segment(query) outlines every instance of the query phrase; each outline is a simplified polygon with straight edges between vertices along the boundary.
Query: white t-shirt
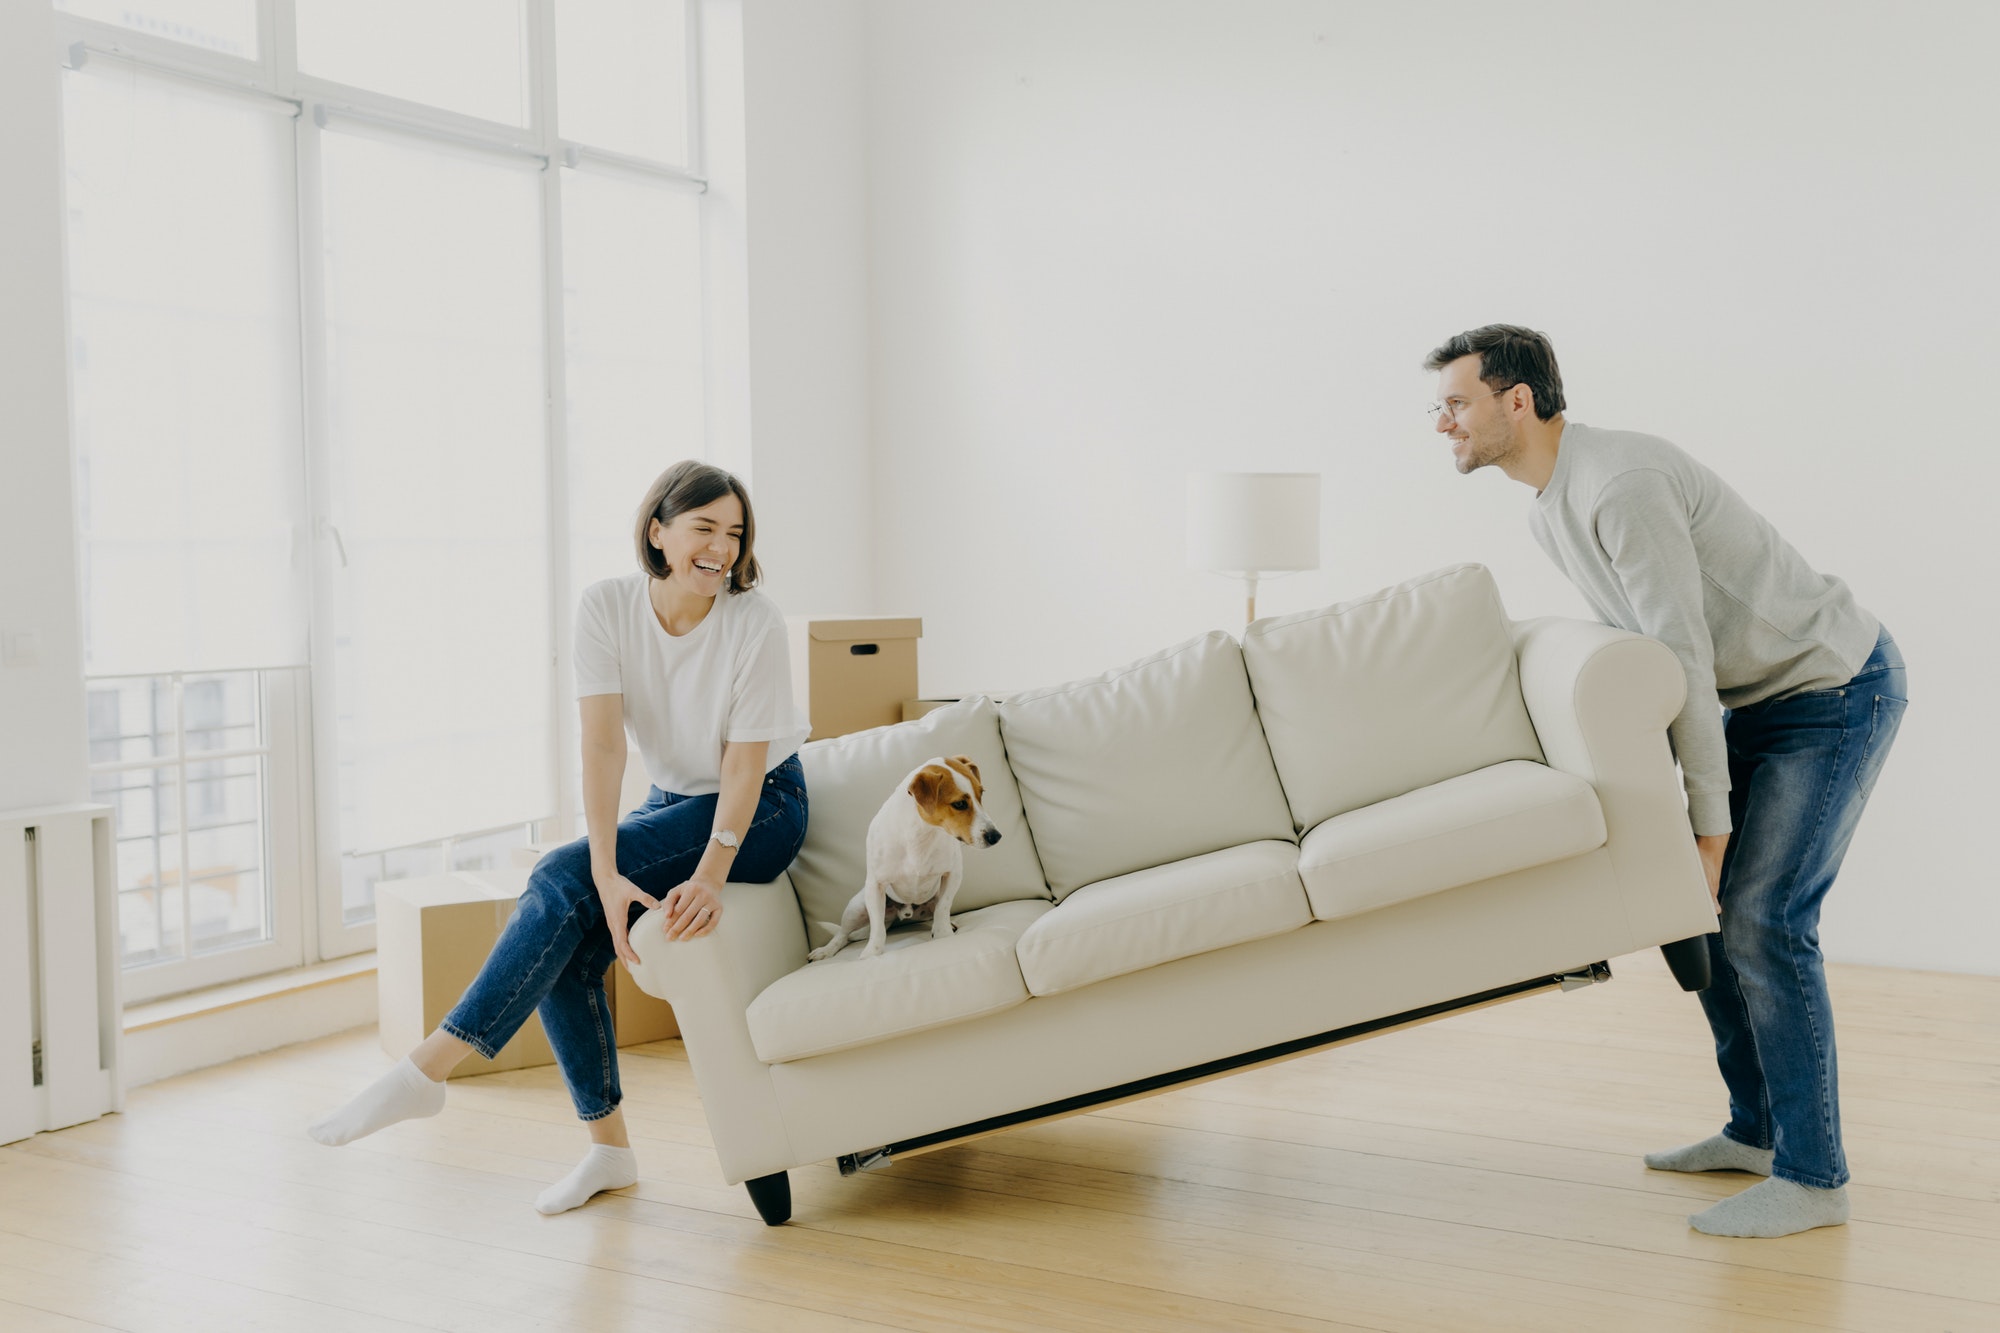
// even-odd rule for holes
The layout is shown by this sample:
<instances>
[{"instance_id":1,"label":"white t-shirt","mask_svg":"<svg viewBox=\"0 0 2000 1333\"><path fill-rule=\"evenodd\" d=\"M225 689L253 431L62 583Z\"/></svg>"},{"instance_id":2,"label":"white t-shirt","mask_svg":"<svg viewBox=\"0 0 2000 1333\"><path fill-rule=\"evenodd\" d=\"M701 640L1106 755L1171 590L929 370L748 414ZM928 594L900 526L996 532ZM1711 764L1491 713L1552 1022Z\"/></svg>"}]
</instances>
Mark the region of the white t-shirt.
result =
<instances>
[{"instance_id":1,"label":"white t-shirt","mask_svg":"<svg viewBox=\"0 0 2000 1333\"><path fill-rule=\"evenodd\" d=\"M697 627L680 637L667 634L650 605L647 574L637 571L591 584L581 597L576 622L574 656L577 697L622 693L624 727L641 754L650 781L663 791L689 796L718 793L724 742L769 742L767 772L795 753L810 731L793 698L787 630L781 611L760 592L722 593Z\"/></svg>"}]
</instances>

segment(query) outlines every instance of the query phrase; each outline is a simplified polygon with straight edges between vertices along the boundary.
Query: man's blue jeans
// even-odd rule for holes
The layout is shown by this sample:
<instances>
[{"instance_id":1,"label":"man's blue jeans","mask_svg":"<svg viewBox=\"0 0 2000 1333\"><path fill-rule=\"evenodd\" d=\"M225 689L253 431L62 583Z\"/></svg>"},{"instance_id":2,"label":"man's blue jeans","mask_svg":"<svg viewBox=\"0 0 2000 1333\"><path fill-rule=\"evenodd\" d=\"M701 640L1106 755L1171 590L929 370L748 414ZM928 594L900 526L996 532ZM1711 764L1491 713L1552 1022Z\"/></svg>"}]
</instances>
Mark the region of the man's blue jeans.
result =
<instances>
[{"instance_id":1,"label":"man's blue jeans","mask_svg":"<svg viewBox=\"0 0 2000 1333\"><path fill-rule=\"evenodd\" d=\"M439 1026L490 1059L537 1011L580 1119L591 1122L609 1115L621 1102L616 1045L602 977L616 955L590 870L587 839L579 839L547 853L536 866L514 912L481 971ZM619 821L616 852L619 872L657 900L686 880L705 852L713 827L717 795L683 796L651 788L645 805ZM801 763L795 754L766 775L759 803L730 872L732 881L769 882L788 869L802 844L807 820L807 801ZM634 903L632 921L646 909Z\"/></svg>"},{"instance_id":2,"label":"man's blue jeans","mask_svg":"<svg viewBox=\"0 0 2000 1333\"><path fill-rule=\"evenodd\" d=\"M1908 698L1903 657L1885 628L1871 657L1847 685L1725 711L1733 826L1720 877L1720 933L1709 937L1714 981L1700 996L1715 1038L1718 1063L1730 1097L1730 1120L1722 1133L1740 1143L1775 1150L1773 1175L1807 1186L1837 1188L1850 1178L1841 1143L1834 1030L1818 939L1819 912L1902 721Z\"/></svg>"}]
</instances>

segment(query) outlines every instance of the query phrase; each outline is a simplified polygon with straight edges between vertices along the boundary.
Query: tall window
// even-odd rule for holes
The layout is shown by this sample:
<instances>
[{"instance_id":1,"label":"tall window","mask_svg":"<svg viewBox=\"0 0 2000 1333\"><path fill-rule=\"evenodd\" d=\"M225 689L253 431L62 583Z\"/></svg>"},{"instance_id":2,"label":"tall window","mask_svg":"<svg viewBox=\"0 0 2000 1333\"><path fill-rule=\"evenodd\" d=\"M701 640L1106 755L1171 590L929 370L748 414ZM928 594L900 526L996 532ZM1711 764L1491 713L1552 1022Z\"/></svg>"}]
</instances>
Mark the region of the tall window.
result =
<instances>
[{"instance_id":1,"label":"tall window","mask_svg":"<svg viewBox=\"0 0 2000 1333\"><path fill-rule=\"evenodd\" d=\"M56 0L62 39L74 401L94 790L115 808L127 996L140 999L371 946L374 886L384 878L493 864L526 840L572 834L575 713L561 686L573 600L587 582L628 569L631 508L658 470L704 449L701 236L692 13L669 0L153 0L147 6Z\"/></svg>"}]
</instances>

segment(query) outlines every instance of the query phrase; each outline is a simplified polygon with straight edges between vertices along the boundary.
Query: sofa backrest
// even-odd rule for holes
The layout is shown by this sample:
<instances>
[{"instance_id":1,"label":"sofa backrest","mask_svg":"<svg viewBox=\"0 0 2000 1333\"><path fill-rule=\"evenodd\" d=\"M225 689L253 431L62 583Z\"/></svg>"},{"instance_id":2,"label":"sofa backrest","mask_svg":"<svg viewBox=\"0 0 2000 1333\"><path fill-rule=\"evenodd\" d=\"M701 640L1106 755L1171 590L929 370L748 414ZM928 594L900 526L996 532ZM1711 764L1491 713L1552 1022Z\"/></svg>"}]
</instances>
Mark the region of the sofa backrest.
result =
<instances>
[{"instance_id":1,"label":"sofa backrest","mask_svg":"<svg viewBox=\"0 0 2000 1333\"><path fill-rule=\"evenodd\" d=\"M1026 898L1049 898L1043 872L1001 741L995 705L983 695L938 709L915 721L807 743L800 752L808 793L809 815L805 842L790 871L814 947L827 941L815 922L838 922L846 905L865 882L867 827L901 780L927 759L963 754L979 767L985 809L1003 837L993 846L964 849L965 881L953 901L953 913Z\"/></svg>"},{"instance_id":2,"label":"sofa backrest","mask_svg":"<svg viewBox=\"0 0 2000 1333\"><path fill-rule=\"evenodd\" d=\"M1260 720L1299 831L1337 815L1511 759L1545 761L1522 697L1508 621L1492 576L1482 564L1461 564L1437 570L1356 600L1256 622L1244 632L1244 654Z\"/></svg>"},{"instance_id":3,"label":"sofa backrest","mask_svg":"<svg viewBox=\"0 0 2000 1333\"><path fill-rule=\"evenodd\" d=\"M1218 630L1096 677L1010 696L1000 704L1001 731L1050 889L1058 899L1084 884L1252 841L1292 838L1291 816L1253 707L1240 647Z\"/></svg>"}]
</instances>

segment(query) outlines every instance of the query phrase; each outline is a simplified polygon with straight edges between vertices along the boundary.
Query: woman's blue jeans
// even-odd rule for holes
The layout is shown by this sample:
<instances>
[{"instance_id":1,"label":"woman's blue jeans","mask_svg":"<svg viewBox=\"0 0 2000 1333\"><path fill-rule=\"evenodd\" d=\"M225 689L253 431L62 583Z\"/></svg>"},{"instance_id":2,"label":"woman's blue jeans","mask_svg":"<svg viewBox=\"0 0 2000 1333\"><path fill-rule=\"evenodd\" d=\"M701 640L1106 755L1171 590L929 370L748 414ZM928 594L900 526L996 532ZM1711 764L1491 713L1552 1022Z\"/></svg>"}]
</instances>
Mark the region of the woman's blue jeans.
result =
<instances>
[{"instance_id":1,"label":"woman's blue jeans","mask_svg":"<svg viewBox=\"0 0 2000 1333\"><path fill-rule=\"evenodd\" d=\"M477 977L439 1026L490 1060L532 1013L538 1013L579 1117L590 1122L611 1114L621 1102L616 1043L602 980L616 953L591 873L587 839L579 839L548 852L536 865L514 912ZM680 796L651 788L645 805L619 821L616 852L619 872L657 900L693 874L710 840L718 796ZM766 775L757 809L730 871L732 881L769 882L788 869L802 844L807 820L807 799L801 763L795 754ZM631 921L643 914L644 906L634 903Z\"/></svg>"},{"instance_id":2,"label":"woman's blue jeans","mask_svg":"<svg viewBox=\"0 0 2000 1333\"><path fill-rule=\"evenodd\" d=\"M1841 1142L1834 1029L1818 938L1820 909L1896 736L1908 702L1905 662L1885 628L1871 657L1847 685L1725 711L1734 832L1724 854L1719 893L1722 909L1719 933L1709 936L1714 981L1701 993L1731 1105L1725 1136L1750 1146L1775 1149L1773 1175L1807 1186L1837 1188L1850 1178Z\"/></svg>"}]
</instances>

